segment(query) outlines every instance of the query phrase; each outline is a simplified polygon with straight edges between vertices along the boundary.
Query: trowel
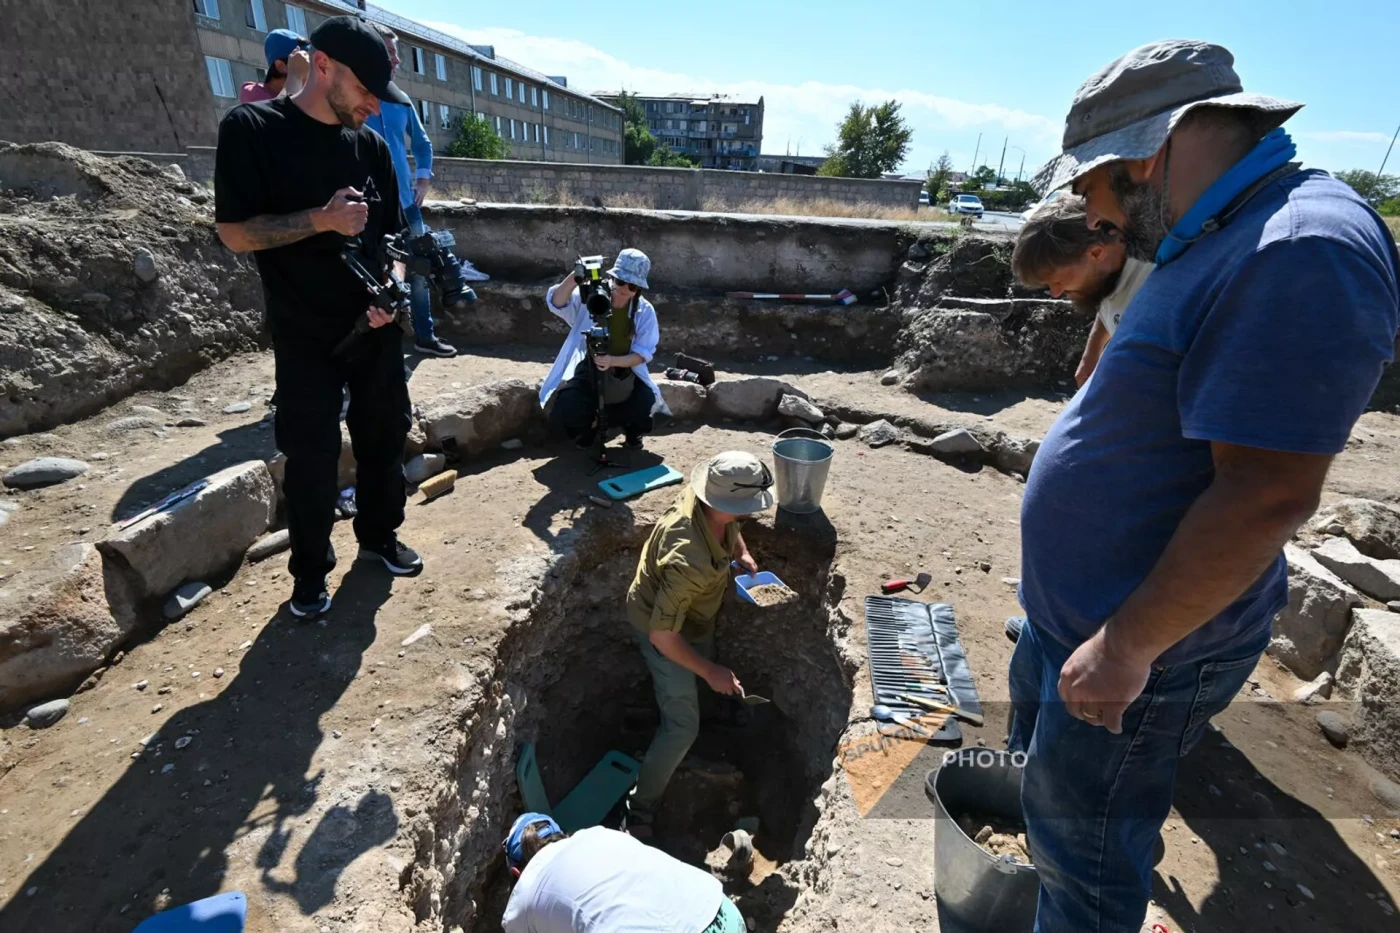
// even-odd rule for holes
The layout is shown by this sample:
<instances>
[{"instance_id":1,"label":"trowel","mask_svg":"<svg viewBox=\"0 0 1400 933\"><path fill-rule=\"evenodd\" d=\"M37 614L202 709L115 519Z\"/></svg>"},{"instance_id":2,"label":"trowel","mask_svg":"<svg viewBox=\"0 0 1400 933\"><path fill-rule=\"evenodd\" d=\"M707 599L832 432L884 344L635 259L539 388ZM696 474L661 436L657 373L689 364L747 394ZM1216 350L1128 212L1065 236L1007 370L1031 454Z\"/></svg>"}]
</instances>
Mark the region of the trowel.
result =
<instances>
[{"instance_id":1,"label":"trowel","mask_svg":"<svg viewBox=\"0 0 1400 933\"><path fill-rule=\"evenodd\" d=\"M901 579L891 580L881 584L881 592L885 595L889 595L917 587L915 592L921 594L932 581L931 573L921 571L914 580Z\"/></svg>"}]
</instances>

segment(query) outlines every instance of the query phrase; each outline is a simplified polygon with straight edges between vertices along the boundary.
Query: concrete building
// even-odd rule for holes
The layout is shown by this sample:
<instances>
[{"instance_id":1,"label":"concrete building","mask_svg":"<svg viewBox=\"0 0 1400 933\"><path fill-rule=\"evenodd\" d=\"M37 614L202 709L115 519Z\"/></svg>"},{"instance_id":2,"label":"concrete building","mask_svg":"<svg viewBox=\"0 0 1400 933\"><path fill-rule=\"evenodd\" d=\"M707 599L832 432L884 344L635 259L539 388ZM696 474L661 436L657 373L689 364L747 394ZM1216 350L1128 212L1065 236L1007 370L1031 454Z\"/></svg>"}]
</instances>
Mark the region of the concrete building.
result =
<instances>
[{"instance_id":1,"label":"concrete building","mask_svg":"<svg viewBox=\"0 0 1400 933\"><path fill-rule=\"evenodd\" d=\"M777 174L816 175L818 170L826 160L827 156L799 156L763 154L758 157L757 164L757 171Z\"/></svg>"},{"instance_id":2,"label":"concrete building","mask_svg":"<svg viewBox=\"0 0 1400 933\"><path fill-rule=\"evenodd\" d=\"M21 3L0 32L0 60L6 63L6 93L0 96L0 139L17 142L56 140L98 151L182 152L189 146L213 146L219 119L236 101L243 82L260 80L265 70L262 43L269 29L288 28L307 36L327 17L351 12L388 25L400 35L398 84L413 98L438 153L445 153L462 115L473 112L493 123L517 160L614 164L623 162L621 113L615 106L569 89L565 78L547 76L496 54L491 46L474 46L370 4L341 0L126 0L122 3L76 0L79 9L58 17L43 3Z\"/></svg>"},{"instance_id":3,"label":"concrete building","mask_svg":"<svg viewBox=\"0 0 1400 933\"><path fill-rule=\"evenodd\" d=\"M674 94L660 97L636 96L646 111L648 126L658 145L693 158L704 168L756 171L761 148L764 111L763 97L755 103L739 103L721 95L706 97L690 94ZM618 100L618 93L598 92L594 95L613 104Z\"/></svg>"}]
</instances>

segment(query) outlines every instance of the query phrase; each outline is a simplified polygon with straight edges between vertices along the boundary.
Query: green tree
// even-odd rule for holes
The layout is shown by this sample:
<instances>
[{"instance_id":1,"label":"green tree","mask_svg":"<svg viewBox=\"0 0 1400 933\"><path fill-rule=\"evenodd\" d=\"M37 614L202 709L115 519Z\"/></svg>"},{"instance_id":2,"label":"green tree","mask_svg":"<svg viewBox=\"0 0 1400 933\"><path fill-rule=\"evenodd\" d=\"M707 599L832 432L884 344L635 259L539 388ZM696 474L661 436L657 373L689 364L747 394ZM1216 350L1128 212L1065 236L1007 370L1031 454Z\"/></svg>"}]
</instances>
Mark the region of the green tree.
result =
<instances>
[{"instance_id":1,"label":"green tree","mask_svg":"<svg viewBox=\"0 0 1400 933\"><path fill-rule=\"evenodd\" d=\"M657 148L655 137L650 133L644 107L634 94L622 91L617 98L617 104L623 110L624 120L624 164L639 165L649 164Z\"/></svg>"},{"instance_id":2,"label":"green tree","mask_svg":"<svg viewBox=\"0 0 1400 933\"><path fill-rule=\"evenodd\" d=\"M926 187L932 200L941 201L946 197L946 187L954 169L949 154L946 150L934 164L930 166Z\"/></svg>"},{"instance_id":3,"label":"green tree","mask_svg":"<svg viewBox=\"0 0 1400 933\"><path fill-rule=\"evenodd\" d=\"M982 187L993 185L996 179L996 172L988 165L983 165L975 170L972 176Z\"/></svg>"},{"instance_id":4,"label":"green tree","mask_svg":"<svg viewBox=\"0 0 1400 933\"><path fill-rule=\"evenodd\" d=\"M506 159L509 155L509 146L499 135L490 122L473 114L466 114L459 125L457 138L448 146L447 154L453 157L483 159Z\"/></svg>"},{"instance_id":5,"label":"green tree","mask_svg":"<svg viewBox=\"0 0 1400 933\"><path fill-rule=\"evenodd\" d=\"M826 148L828 157L817 173L821 175L875 179L881 177L882 173L892 171L902 163L910 145L913 132L899 113L901 106L897 101L891 100L867 107L858 100L852 103L846 116L838 126L836 143Z\"/></svg>"},{"instance_id":6,"label":"green tree","mask_svg":"<svg viewBox=\"0 0 1400 933\"><path fill-rule=\"evenodd\" d=\"M1378 177L1375 172L1359 169L1353 169L1334 173L1334 177L1346 183L1372 204L1379 204L1400 195L1400 175L1382 175Z\"/></svg>"},{"instance_id":7,"label":"green tree","mask_svg":"<svg viewBox=\"0 0 1400 933\"><path fill-rule=\"evenodd\" d=\"M655 150L645 164L654 167L668 167L695 168L699 166L699 161L685 154L675 152L667 147L663 146L655 149Z\"/></svg>"}]
</instances>

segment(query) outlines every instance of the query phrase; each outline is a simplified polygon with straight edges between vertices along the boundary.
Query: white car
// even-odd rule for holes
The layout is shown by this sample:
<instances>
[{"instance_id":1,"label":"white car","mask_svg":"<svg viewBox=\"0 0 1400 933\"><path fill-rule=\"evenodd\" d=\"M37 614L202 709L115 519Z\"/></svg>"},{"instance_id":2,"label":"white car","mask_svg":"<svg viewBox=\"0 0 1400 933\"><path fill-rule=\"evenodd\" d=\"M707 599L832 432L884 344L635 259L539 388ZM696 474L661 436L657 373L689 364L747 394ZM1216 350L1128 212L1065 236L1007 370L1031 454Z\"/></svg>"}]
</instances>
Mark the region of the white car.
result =
<instances>
[{"instance_id":1,"label":"white car","mask_svg":"<svg viewBox=\"0 0 1400 933\"><path fill-rule=\"evenodd\" d=\"M930 206L931 202L929 192L926 190L921 190L919 197L919 206Z\"/></svg>"},{"instance_id":2,"label":"white car","mask_svg":"<svg viewBox=\"0 0 1400 933\"><path fill-rule=\"evenodd\" d=\"M1042 206L1049 203L1070 189L1063 188L1053 191L1040 201L1034 204L1020 215L1023 222L1029 220L1032 213Z\"/></svg>"},{"instance_id":3,"label":"white car","mask_svg":"<svg viewBox=\"0 0 1400 933\"><path fill-rule=\"evenodd\" d=\"M981 219L984 213L984 207L979 197L969 194L958 194L949 203L948 212L954 214L971 214Z\"/></svg>"}]
</instances>

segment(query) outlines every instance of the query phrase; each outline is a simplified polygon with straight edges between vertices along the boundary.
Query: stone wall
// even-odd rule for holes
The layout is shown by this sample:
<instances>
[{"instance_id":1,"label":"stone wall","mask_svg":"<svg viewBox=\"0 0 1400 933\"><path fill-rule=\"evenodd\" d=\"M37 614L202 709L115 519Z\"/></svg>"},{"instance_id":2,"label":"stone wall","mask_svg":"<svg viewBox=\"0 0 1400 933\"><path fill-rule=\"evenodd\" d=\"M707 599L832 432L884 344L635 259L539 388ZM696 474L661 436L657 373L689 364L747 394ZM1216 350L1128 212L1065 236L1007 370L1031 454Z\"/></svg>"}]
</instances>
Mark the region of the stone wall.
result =
<instances>
[{"instance_id":1,"label":"stone wall","mask_svg":"<svg viewBox=\"0 0 1400 933\"><path fill-rule=\"evenodd\" d=\"M35 2L6 3L4 29L0 31L0 62L4 63L4 93L0 95L0 140L24 143L56 140L87 149L160 152L181 151L188 145L214 143L213 102L206 67L195 40L193 5L169 0L77 0L57 5Z\"/></svg>"},{"instance_id":2,"label":"stone wall","mask_svg":"<svg viewBox=\"0 0 1400 933\"><path fill-rule=\"evenodd\" d=\"M933 233L932 225L837 219L666 213L642 210L491 204L468 206L429 202L426 214L431 225L454 232L460 253L496 278L520 283L562 278L577 256L602 253L610 259L626 246L643 249L652 260L651 281L654 289L721 294L729 291L831 293L847 287L864 300L881 288L892 287L904 254L919 232Z\"/></svg>"},{"instance_id":3,"label":"stone wall","mask_svg":"<svg viewBox=\"0 0 1400 933\"><path fill-rule=\"evenodd\" d=\"M463 196L494 203L574 203L604 206L620 202L624 206L665 210L703 210L733 208L748 202L829 200L843 204L869 204L887 208L916 209L921 185L915 181L893 181L781 175L729 171L608 165L562 165L540 162L441 158L434 160L435 188L443 196Z\"/></svg>"}]
</instances>

